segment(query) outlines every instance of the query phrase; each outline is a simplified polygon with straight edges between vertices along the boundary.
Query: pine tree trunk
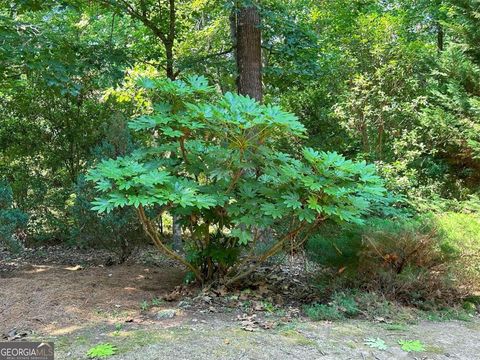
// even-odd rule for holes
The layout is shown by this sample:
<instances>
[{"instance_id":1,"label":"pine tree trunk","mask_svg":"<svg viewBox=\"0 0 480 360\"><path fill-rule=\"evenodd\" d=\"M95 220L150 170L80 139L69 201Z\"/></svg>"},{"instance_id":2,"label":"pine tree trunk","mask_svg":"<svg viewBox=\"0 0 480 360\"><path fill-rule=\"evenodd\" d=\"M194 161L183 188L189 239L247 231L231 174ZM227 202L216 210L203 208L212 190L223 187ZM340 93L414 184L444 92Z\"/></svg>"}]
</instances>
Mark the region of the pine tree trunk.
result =
<instances>
[{"instance_id":1,"label":"pine tree trunk","mask_svg":"<svg viewBox=\"0 0 480 360\"><path fill-rule=\"evenodd\" d=\"M263 97L262 84L261 30L260 27L260 16L257 8L253 6L240 8L237 15L236 38L236 50L238 77L238 94L247 95L261 103Z\"/></svg>"}]
</instances>

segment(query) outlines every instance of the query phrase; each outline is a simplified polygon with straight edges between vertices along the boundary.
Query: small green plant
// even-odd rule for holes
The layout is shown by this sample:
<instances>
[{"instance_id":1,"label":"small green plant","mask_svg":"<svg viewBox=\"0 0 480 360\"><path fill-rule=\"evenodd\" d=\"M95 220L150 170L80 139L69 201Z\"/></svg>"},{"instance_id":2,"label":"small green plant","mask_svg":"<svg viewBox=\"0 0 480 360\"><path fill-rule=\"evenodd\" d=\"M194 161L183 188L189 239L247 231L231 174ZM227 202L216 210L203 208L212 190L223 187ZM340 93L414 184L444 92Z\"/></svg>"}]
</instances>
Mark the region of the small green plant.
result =
<instances>
[{"instance_id":1,"label":"small green plant","mask_svg":"<svg viewBox=\"0 0 480 360\"><path fill-rule=\"evenodd\" d=\"M471 309L467 310L463 308L457 307L449 307L447 308L435 309L424 312L426 318L431 321L447 321L452 320L467 321L471 321L474 316L474 311L473 313Z\"/></svg>"},{"instance_id":2,"label":"small green plant","mask_svg":"<svg viewBox=\"0 0 480 360\"><path fill-rule=\"evenodd\" d=\"M271 313L275 312L275 305L272 303L268 301L263 301L262 304L263 309L268 312Z\"/></svg>"},{"instance_id":3,"label":"small green plant","mask_svg":"<svg viewBox=\"0 0 480 360\"><path fill-rule=\"evenodd\" d=\"M121 323L116 323L115 326L115 330L113 334L114 336L118 336L120 335L120 331L121 331L123 327Z\"/></svg>"},{"instance_id":4,"label":"small green plant","mask_svg":"<svg viewBox=\"0 0 480 360\"><path fill-rule=\"evenodd\" d=\"M348 317L353 317L359 314L360 310L358 304L353 295L348 293L341 292L339 293L335 293L332 298L333 303L338 307L338 309Z\"/></svg>"},{"instance_id":5,"label":"small green plant","mask_svg":"<svg viewBox=\"0 0 480 360\"><path fill-rule=\"evenodd\" d=\"M345 292L340 292L332 294L331 301L327 304L315 304L304 307L304 310L307 316L315 320L336 320L353 317L357 316L360 312L357 301L355 299L353 294Z\"/></svg>"},{"instance_id":6,"label":"small green plant","mask_svg":"<svg viewBox=\"0 0 480 360\"><path fill-rule=\"evenodd\" d=\"M153 298L151 302L152 306L159 306L161 305L163 301L162 300L157 298Z\"/></svg>"},{"instance_id":7,"label":"small green plant","mask_svg":"<svg viewBox=\"0 0 480 360\"><path fill-rule=\"evenodd\" d=\"M143 300L140 305L141 310L143 311L147 311L149 309L150 305L146 300Z\"/></svg>"},{"instance_id":8,"label":"small green plant","mask_svg":"<svg viewBox=\"0 0 480 360\"><path fill-rule=\"evenodd\" d=\"M87 355L88 357L93 359L100 358L106 358L110 356L114 356L117 351L117 349L114 345L107 343L104 343L96 345L88 350Z\"/></svg>"},{"instance_id":9,"label":"small green plant","mask_svg":"<svg viewBox=\"0 0 480 360\"><path fill-rule=\"evenodd\" d=\"M378 338L368 338L364 340L364 344L372 348L378 349L383 351L388 349L388 347L385 342L385 341L377 337Z\"/></svg>"},{"instance_id":10,"label":"small green plant","mask_svg":"<svg viewBox=\"0 0 480 360\"><path fill-rule=\"evenodd\" d=\"M323 320L327 320L331 321L344 319L344 315L334 306L325 304L313 304L304 307L304 311L307 316L313 320L318 321Z\"/></svg>"},{"instance_id":11,"label":"small green plant","mask_svg":"<svg viewBox=\"0 0 480 360\"><path fill-rule=\"evenodd\" d=\"M425 348L423 343L418 340L399 340L398 342L401 347L402 350L408 352L420 352L425 351Z\"/></svg>"}]
</instances>

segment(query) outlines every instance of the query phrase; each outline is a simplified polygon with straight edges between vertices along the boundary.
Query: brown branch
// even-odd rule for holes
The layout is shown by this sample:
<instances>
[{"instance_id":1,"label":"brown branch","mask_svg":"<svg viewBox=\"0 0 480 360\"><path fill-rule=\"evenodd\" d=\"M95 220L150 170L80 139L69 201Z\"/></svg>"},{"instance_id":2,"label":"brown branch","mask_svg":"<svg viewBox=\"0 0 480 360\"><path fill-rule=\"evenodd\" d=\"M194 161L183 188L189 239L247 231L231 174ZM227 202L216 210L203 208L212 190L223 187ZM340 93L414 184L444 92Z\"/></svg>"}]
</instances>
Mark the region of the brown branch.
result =
<instances>
[{"instance_id":1,"label":"brown branch","mask_svg":"<svg viewBox=\"0 0 480 360\"><path fill-rule=\"evenodd\" d=\"M230 285L247 276L257 269L257 268L269 258L274 255L278 253L283 247L286 241L298 235L298 233L307 225L303 222L300 226L286 234L283 238L276 243L266 252L262 256L258 257L256 261L256 265L228 280L226 283L227 286ZM319 222L324 220L324 217L318 216L313 224L311 225L302 241L296 244L295 248L299 248L308 238L308 235L315 229ZM235 268L238 269L238 266Z\"/></svg>"},{"instance_id":2,"label":"brown branch","mask_svg":"<svg viewBox=\"0 0 480 360\"><path fill-rule=\"evenodd\" d=\"M143 206L139 205L137 209L137 213L142 224L145 232L150 238L159 250L171 258L179 262L185 266L193 272L198 280L203 284L203 278L198 270L192 264L187 261L182 257L172 250L170 249L163 243L154 227L151 222L146 215Z\"/></svg>"},{"instance_id":3,"label":"brown branch","mask_svg":"<svg viewBox=\"0 0 480 360\"><path fill-rule=\"evenodd\" d=\"M112 6L116 8L124 11L133 18L140 20L141 22L153 32L155 36L159 37L164 45L168 41L167 37L163 31L153 23L151 19L148 18L146 10L142 13L139 12L127 1L122 0L118 2L117 1L103 0L99 0L104 4L108 6ZM145 6L144 0L142 2L143 6Z\"/></svg>"},{"instance_id":4,"label":"brown branch","mask_svg":"<svg viewBox=\"0 0 480 360\"><path fill-rule=\"evenodd\" d=\"M227 286L232 284L249 275L253 272L263 263L269 258L279 252L283 247L286 241L293 236L294 236L304 228L305 224L303 222L300 226L286 234L284 237L277 242L267 251L261 256L256 259L256 265L251 267L247 270L242 273L240 273L227 281L226 284Z\"/></svg>"},{"instance_id":5,"label":"brown branch","mask_svg":"<svg viewBox=\"0 0 480 360\"><path fill-rule=\"evenodd\" d=\"M181 137L180 137L179 141L183 159L184 159L185 163L186 164L188 165L189 163L187 157L187 155L185 147L185 135Z\"/></svg>"}]
</instances>

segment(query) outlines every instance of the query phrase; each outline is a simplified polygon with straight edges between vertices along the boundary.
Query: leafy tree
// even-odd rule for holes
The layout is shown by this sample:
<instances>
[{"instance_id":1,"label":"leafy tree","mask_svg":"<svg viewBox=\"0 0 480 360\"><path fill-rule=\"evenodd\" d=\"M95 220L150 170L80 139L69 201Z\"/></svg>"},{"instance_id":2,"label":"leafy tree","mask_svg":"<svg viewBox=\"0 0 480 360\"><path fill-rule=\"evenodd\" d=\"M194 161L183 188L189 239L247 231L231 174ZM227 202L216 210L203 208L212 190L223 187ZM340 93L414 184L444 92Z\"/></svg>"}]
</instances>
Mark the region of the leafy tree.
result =
<instances>
[{"instance_id":1,"label":"leafy tree","mask_svg":"<svg viewBox=\"0 0 480 360\"><path fill-rule=\"evenodd\" d=\"M9 181L14 191L15 201L20 208L31 213L31 230L38 236L45 234L49 238L63 235L65 226L64 220L66 203L72 184L81 172L91 154L91 150L103 137L102 124L110 118L112 113L108 103L102 103L101 92L104 87L114 84L123 76L119 65L126 62L128 57L116 44L118 37L111 37L107 26L112 18L105 17L98 19L93 26L91 14L78 12L75 8L56 4L37 8L23 7L21 2L11 2L10 12L5 8L0 9L8 36L2 38L2 59L8 59L5 70L6 78L0 89L0 108L3 115L0 121L0 171Z\"/></svg>"}]
</instances>

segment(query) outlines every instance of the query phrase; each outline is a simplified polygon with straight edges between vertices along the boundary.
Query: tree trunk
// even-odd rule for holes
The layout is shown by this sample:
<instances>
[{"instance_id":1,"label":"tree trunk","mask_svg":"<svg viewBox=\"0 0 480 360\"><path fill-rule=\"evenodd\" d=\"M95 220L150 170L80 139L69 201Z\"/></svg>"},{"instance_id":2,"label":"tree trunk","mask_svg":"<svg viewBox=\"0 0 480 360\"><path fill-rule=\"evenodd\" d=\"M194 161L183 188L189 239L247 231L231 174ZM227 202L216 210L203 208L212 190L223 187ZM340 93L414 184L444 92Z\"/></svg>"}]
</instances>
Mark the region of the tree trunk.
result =
<instances>
[{"instance_id":1,"label":"tree trunk","mask_svg":"<svg viewBox=\"0 0 480 360\"><path fill-rule=\"evenodd\" d=\"M167 43L169 42L165 43L166 57L166 76L171 80L175 80L174 66L173 55L173 43Z\"/></svg>"},{"instance_id":2,"label":"tree trunk","mask_svg":"<svg viewBox=\"0 0 480 360\"><path fill-rule=\"evenodd\" d=\"M437 22L437 48L439 52L442 52L444 49L444 33L443 26L439 23L441 22Z\"/></svg>"},{"instance_id":3,"label":"tree trunk","mask_svg":"<svg viewBox=\"0 0 480 360\"><path fill-rule=\"evenodd\" d=\"M261 30L260 27L260 16L258 10L254 5L241 8L238 12L236 22L236 42L237 48L236 53L238 77L237 80L238 94L247 95L261 103L263 97L262 86Z\"/></svg>"},{"instance_id":4,"label":"tree trunk","mask_svg":"<svg viewBox=\"0 0 480 360\"><path fill-rule=\"evenodd\" d=\"M182 232L178 215L173 215L172 218L172 231L173 249L177 251L181 251L183 249L182 240Z\"/></svg>"}]
</instances>

